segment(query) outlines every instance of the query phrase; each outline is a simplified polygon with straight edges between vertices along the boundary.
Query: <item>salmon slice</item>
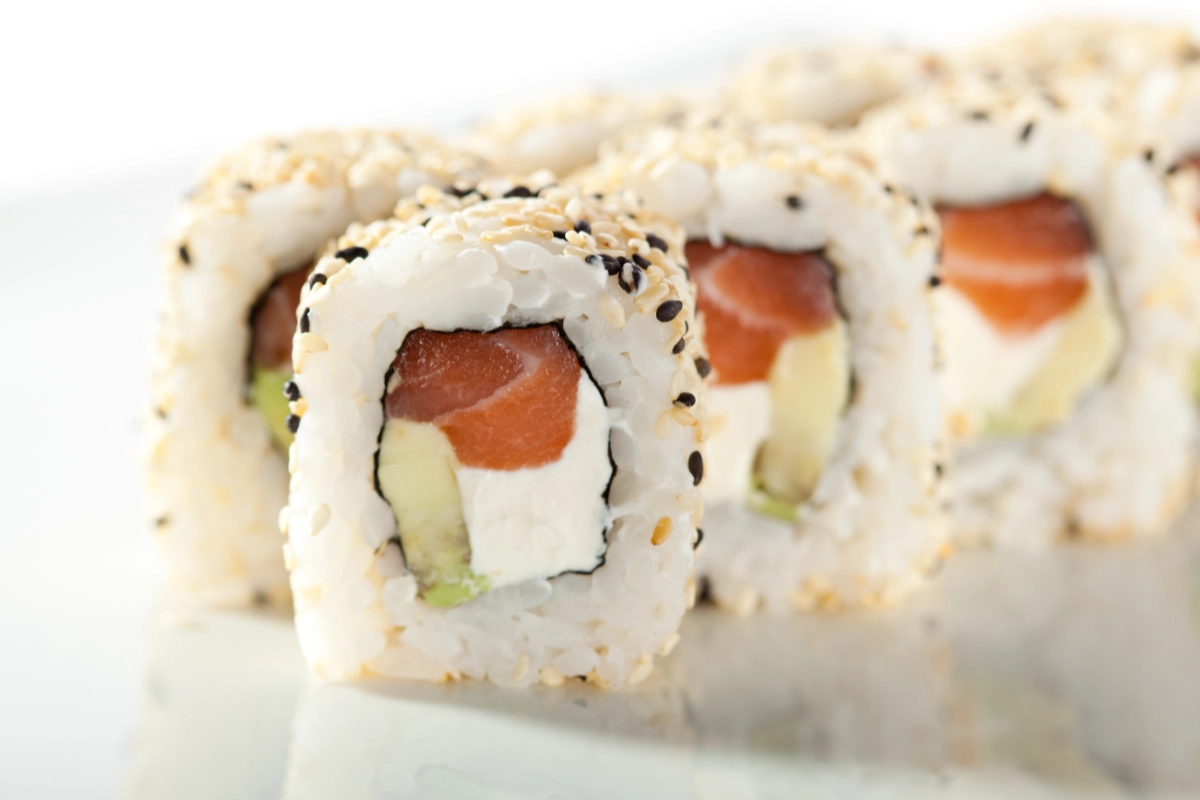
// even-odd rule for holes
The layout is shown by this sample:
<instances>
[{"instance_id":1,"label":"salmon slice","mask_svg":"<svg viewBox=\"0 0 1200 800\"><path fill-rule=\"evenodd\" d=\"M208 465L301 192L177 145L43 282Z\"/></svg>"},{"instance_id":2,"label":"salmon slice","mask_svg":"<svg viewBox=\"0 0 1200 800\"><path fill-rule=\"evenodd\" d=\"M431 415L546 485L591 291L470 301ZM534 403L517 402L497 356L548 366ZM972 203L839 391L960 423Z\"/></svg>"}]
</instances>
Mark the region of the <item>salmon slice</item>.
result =
<instances>
[{"instance_id":1,"label":"salmon slice","mask_svg":"<svg viewBox=\"0 0 1200 800\"><path fill-rule=\"evenodd\" d=\"M718 249L703 241L694 241L687 244L686 255L698 288L698 308L704 313L710 362L717 371L716 382L720 384L736 384L765 379L783 342L796 335L816 333L831 325L838 314L834 294L834 269L828 261L817 253L780 253L761 248L730 244Z\"/></svg>"},{"instance_id":2,"label":"salmon slice","mask_svg":"<svg viewBox=\"0 0 1200 800\"><path fill-rule=\"evenodd\" d=\"M304 283L313 265L309 265L283 274L275 280L252 311L250 324L252 335L251 355L253 367L270 370L291 370L292 341L297 324L297 309Z\"/></svg>"},{"instance_id":3,"label":"salmon slice","mask_svg":"<svg viewBox=\"0 0 1200 800\"><path fill-rule=\"evenodd\" d=\"M1011 335L1027 335L1068 312L1084 297L1088 283L1086 261L1093 248L1086 218L1073 202L1045 193L1030 198L984 207L939 208L943 231L942 269L945 281L964 295L998 331Z\"/></svg>"},{"instance_id":4,"label":"salmon slice","mask_svg":"<svg viewBox=\"0 0 1200 800\"><path fill-rule=\"evenodd\" d=\"M542 466L557 461L574 436L576 403L582 366L557 326L545 325L531 328L505 329L487 333L414 331L408 335L392 365L398 380L384 402L388 417L435 423L446 435L462 465L500 471Z\"/></svg>"}]
</instances>

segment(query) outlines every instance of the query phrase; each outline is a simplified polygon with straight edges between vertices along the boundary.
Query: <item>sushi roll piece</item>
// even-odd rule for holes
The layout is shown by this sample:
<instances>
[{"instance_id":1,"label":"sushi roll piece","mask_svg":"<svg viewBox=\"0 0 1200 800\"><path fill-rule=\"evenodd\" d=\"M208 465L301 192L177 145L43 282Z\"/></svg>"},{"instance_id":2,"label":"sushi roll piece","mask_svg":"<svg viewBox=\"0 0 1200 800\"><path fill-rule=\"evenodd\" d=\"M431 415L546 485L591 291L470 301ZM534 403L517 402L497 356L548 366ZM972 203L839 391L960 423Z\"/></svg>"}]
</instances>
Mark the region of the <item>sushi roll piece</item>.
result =
<instances>
[{"instance_id":1,"label":"sushi roll piece","mask_svg":"<svg viewBox=\"0 0 1200 800\"><path fill-rule=\"evenodd\" d=\"M692 290L682 267L683 242L677 228L622 200L534 182L488 184L461 198L426 187L390 221L352 227L306 283L293 350L295 438L289 508L283 516L300 643L315 674L336 679L375 676L436 680L470 677L507 685L558 684L570 676L613 687L640 682L651 672L653 653L666 649L695 591L691 576L700 510L697 485L702 480L703 394L696 363L703 355Z\"/></svg>"},{"instance_id":2,"label":"sushi roll piece","mask_svg":"<svg viewBox=\"0 0 1200 800\"><path fill-rule=\"evenodd\" d=\"M890 181L910 188L937 207L943 235L935 303L942 331L948 420L956 445L951 488L955 535L962 542L1038 548L1064 535L1111 540L1161 531L1179 510L1192 474L1195 419L1187 399L1186 378L1196 339L1188 319L1191 302L1188 225L1172 208L1160 174L1142 153L1128 153L1118 132L1092 106L1068 104L1037 83L1011 76L964 74L870 116L861 131Z\"/></svg>"},{"instance_id":3,"label":"sushi roll piece","mask_svg":"<svg viewBox=\"0 0 1200 800\"><path fill-rule=\"evenodd\" d=\"M289 598L277 522L287 496L287 455L292 437L285 394L292 395L290 356L298 298L321 247L355 221L389 216L399 199L426 183L449 187L460 175L476 180L484 168L479 158L453 151L425 134L378 131L326 132L260 140L220 160L180 210L170 235L165 273L165 299L152 375L153 410L147 425L147 480L156 533L164 552L171 591L183 602L214 605L285 604Z\"/></svg>"},{"instance_id":4,"label":"sushi roll piece","mask_svg":"<svg viewBox=\"0 0 1200 800\"><path fill-rule=\"evenodd\" d=\"M706 102L701 96L643 96L601 91L593 92L582 91L550 99L521 108L509 109L484 119L470 129L461 141L463 147L479 154L508 174L530 174L545 168L559 176L566 176L595 162L601 142L626 128L650 122L678 118L694 105Z\"/></svg>"},{"instance_id":5,"label":"sushi roll piece","mask_svg":"<svg viewBox=\"0 0 1200 800\"><path fill-rule=\"evenodd\" d=\"M771 122L788 121L813 122L831 126L851 126L867 110L924 84L945 68L935 53L891 45L845 42L774 48L753 55L737 69L728 86L729 104L734 110L753 119Z\"/></svg>"},{"instance_id":6,"label":"sushi roll piece","mask_svg":"<svg viewBox=\"0 0 1200 800\"><path fill-rule=\"evenodd\" d=\"M705 326L709 358L698 365L709 378L710 435L706 443L706 534L697 566L717 604L739 611L854 607L894 603L918 585L944 549L945 531L937 493L940 420L928 286L936 258L937 226L931 210L881 182L850 152L818 128L695 117L681 127L655 127L613 142L587 180L599 188L625 187L643 197L647 208L680 221L688 235L687 256Z\"/></svg>"}]
</instances>

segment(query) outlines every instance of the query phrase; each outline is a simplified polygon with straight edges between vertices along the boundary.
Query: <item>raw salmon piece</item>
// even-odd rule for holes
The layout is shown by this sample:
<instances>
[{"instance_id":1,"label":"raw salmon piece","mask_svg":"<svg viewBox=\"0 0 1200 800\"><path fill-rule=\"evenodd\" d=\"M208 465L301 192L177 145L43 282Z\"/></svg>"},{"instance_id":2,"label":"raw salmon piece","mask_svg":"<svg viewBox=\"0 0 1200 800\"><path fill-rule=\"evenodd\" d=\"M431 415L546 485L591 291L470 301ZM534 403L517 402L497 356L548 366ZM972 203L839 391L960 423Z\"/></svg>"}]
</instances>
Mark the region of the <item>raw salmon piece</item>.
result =
<instances>
[{"instance_id":1,"label":"raw salmon piece","mask_svg":"<svg viewBox=\"0 0 1200 800\"><path fill-rule=\"evenodd\" d=\"M291 371L292 340L297 326L297 310L303 285L313 265L309 265L283 274L274 281L251 313L251 332L252 336L251 355L253 366L262 369Z\"/></svg>"},{"instance_id":2,"label":"raw salmon piece","mask_svg":"<svg viewBox=\"0 0 1200 800\"><path fill-rule=\"evenodd\" d=\"M705 317L710 362L717 371L717 384L735 384L766 379L780 346L792 336L815 333L829 326L837 316L833 286L834 272L831 264L817 253L780 253L761 248L732 245L716 248L702 240L687 244L687 257L698 287L698 307Z\"/></svg>"},{"instance_id":3,"label":"raw salmon piece","mask_svg":"<svg viewBox=\"0 0 1200 800\"><path fill-rule=\"evenodd\" d=\"M460 462L466 466L502 470L537 467L557 461L574 436L577 395L582 368L575 352L570 348L557 326L547 325L532 328L504 329L488 333L413 331L406 338L392 366L398 378L385 403L387 416L434 423L446 434Z\"/></svg>"},{"instance_id":4,"label":"raw salmon piece","mask_svg":"<svg viewBox=\"0 0 1200 800\"><path fill-rule=\"evenodd\" d=\"M998 330L1011 335L1026 335L1066 313L1082 299L1087 289L1086 261L1093 247L1086 219L1074 203L1044 192L1034 197L985 207L939 208L943 231L942 269L945 281L966 296Z\"/></svg>"}]
</instances>

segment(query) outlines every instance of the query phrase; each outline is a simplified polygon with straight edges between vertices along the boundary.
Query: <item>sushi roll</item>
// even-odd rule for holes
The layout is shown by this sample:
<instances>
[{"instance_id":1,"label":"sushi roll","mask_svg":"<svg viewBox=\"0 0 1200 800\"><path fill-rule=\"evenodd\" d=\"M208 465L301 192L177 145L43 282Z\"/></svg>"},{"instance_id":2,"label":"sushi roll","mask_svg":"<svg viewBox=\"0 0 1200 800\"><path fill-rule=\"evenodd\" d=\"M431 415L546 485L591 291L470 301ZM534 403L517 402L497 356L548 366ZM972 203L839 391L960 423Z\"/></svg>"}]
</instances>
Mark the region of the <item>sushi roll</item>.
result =
<instances>
[{"instance_id":1,"label":"sushi roll","mask_svg":"<svg viewBox=\"0 0 1200 800\"><path fill-rule=\"evenodd\" d=\"M510 109L487 118L472 127L460 141L463 147L479 154L508 174L530 174L546 168L558 176L566 176L595 162L602 141L630 126L677 117L702 99L679 96L639 96L610 92L590 92L582 91L521 108Z\"/></svg>"},{"instance_id":2,"label":"sushi roll","mask_svg":"<svg viewBox=\"0 0 1200 800\"><path fill-rule=\"evenodd\" d=\"M749 613L761 605L773 610L872 606L895 602L915 587L943 551L945 533L937 490L940 419L928 285L935 261L938 228L930 210L881 182L850 153L817 128L695 117L682 126L654 128L616 140L585 179L600 189L624 187L643 197L647 208L680 221L688 235L687 255L707 333L708 359L698 366L710 376L705 535L697 565L712 598L723 607Z\"/></svg>"},{"instance_id":3,"label":"sushi roll","mask_svg":"<svg viewBox=\"0 0 1200 800\"><path fill-rule=\"evenodd\" d=\"M703 477L703 392L696 364L703 352L692 290L682 267L683 241L671 223L642 213L620 197L598 197L536 181L487 184L461 198L426 186L389 221L351 228L306 283L293 350L295 440L288 511L283 516L299 637L309 664L318 675L338 679L371 676L440 680L468 677L509 685L558 684L570 676L613 687L640 682L651 672L653 653L667 649L695 590L691 576L700 510L697 485Z\"/></svg>"},{"instance_id":4,"label":"sushi roll","mask_svg":"<svg viewBox=\"0 0 1200 800\"><path fill-rule=\"evenodd\" d=\"M862 125L862 135L890 181L910 188L937 207L943 235L935 303L942 331L948 420L956 445L951 488L955 535L962 542L1037 548L1063 536L1114 539L1160 532L1179 509L1190 481L1195 420L1186 396L1186 367L1196 344L1189 320L1189 233L1146 154L1125 152L1121 135L1091 106L1069 104L1040 85L1014 76L964 74L873 114Z\"/></svg>"},{"instance_id":5,"label":"sushi roll","mask_svg":"<svg viewBox=\"0 0 1200 800\"><path fill-rule=\"evenodd\" d=\"M831 126L851 126L865 111L927 82L944 68L939 57L933 53L894 46L844 43L774 48L754 55L737 69L728 88L730 107L750 118L769 122L790 121L813 122Z\"/></svg>"},{"instance_id":6,"label":"sushi roll","mask_svg":"<svg viewBox=\"0 0 1200 800\"><path fill-rule=\"evenodd\" d=\"M322 246L354 221L388 217L398 200L426 182L448 187L459 175L477 179L484 167L478 158L452 151L425 134L376 131L306 133L258 141L220 160L183 206L170 233L165 274L165 309L161 320L152 377L153 410L147 426L147 479L156 531L164 551L171 591L180 599L212 605L285 604L289 598L278 530L278 516L287 499L287 454L291 439L285 393L292 393L290 355L299 293Z\"/></svg>"}]
</instances>

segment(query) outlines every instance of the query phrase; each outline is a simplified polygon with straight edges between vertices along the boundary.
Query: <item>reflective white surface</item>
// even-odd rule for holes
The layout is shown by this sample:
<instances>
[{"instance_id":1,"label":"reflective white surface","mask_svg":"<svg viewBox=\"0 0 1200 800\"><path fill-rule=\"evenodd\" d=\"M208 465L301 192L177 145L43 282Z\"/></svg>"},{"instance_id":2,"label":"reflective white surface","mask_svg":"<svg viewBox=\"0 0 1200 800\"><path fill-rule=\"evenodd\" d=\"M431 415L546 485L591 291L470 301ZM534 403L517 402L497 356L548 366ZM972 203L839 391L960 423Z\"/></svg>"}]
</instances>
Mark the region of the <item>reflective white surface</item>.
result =
<instances>
[{"instance_id":1,"label":"reflective white surface","mask_svg":"<svg viewBox=\"0 0 1200 800\"><path fill-rule=\"evenodd\" d=\"M523 692L470 682L444 685L322 684L307 680L286 619L252 614L212 614L162 620L153 627L150 683L144 694L140 735L132 758L125 762L127 798L345 798L692 798L889 797L1033 798L1190 797L1200 792L1200 517L1195 512L1177 536L1144 545L1100 548L1068 547L1044 556L969 554L949 563L937 585L910 608L879 614L735 619L705 606L685 622L683 641L649 681L633 692L606 693L581 684Z\"/></svg>"}]
</instances>

